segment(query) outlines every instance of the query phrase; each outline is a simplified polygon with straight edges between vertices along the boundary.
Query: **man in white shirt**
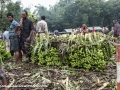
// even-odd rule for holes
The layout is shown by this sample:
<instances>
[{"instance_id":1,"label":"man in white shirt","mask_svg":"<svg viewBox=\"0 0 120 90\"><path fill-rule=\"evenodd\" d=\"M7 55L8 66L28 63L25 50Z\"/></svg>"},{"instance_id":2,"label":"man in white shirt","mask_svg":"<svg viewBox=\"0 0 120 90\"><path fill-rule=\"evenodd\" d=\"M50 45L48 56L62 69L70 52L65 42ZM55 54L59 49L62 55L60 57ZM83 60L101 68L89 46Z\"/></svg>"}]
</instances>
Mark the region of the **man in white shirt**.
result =
<instances>
[{"instance_id":1,"label":"man in white shirt","mask_svg":"<svg viewBox=\"0 0 120 90\"><path fill-rule=\"evenodd\" d=\"M4 31L3 36L3 40L7 41L6 42L6 50L9 51L10 51L10 44L9 35L9 31L6 30L6 28L3 28Z\"/></svg>"},{"instance_id":2,"label":"man in white shirt","mask_svg":"<svg viewBox=\"0 0 120 90\"><path fill-rule=\"evenodd\" d=\"M47 24L45 20L45 16L42 16L41 19L42 20L38 22L36 26L36 31L39 33L43 33L48 34L48 28Z\"/></svg>"},{"instance_id":3,"label":"man in white shirt","mask_svg":"<svg viewBox=\"0 0 120 90\"><path fill-rule=\"evenodd\" d=\"M106 26L103 26L102 31L104 34L107 34L109 30L108 29Z\"/></svg>"}]
</instances>

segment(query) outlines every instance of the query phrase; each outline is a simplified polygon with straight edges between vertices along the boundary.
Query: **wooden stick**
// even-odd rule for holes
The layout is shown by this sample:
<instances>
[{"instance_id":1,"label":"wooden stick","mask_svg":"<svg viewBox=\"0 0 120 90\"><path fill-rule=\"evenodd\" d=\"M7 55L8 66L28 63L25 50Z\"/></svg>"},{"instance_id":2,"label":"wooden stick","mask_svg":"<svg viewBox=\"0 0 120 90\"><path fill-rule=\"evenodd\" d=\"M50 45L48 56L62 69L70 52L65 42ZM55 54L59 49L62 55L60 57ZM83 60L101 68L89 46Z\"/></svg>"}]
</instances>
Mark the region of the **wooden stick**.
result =
<instances>
[{"instance_id":1,"label":"wooden stick","mask_svg":"<svg viewBox=\"0 0 120 90\"><path fill-rule=\"evenodd\" d=\"M107 82L103 84L103 86L96 90L102 90L110 83L108 82Z\"/></svg>"},{"instance_id":2,"label":"wooden stick","mask_svg":"<svg viewBox=\"0 0 120 90\"><path fill-rule=\"evenodd\" d=\"M12 82L8 85L8 89L14 84L15 80L12 76L11 79L12 77Z\"/></svg>"}]
</instances>

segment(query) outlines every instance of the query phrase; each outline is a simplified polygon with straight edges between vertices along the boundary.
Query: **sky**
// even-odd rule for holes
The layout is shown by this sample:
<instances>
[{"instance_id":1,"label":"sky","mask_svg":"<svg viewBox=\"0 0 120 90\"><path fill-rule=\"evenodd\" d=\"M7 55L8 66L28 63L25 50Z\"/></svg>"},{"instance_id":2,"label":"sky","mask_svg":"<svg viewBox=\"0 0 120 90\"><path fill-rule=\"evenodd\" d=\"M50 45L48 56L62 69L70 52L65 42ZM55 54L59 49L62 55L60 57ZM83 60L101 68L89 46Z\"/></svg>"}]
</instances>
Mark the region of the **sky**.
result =
<instances>
[{"instance_id":1,"label":"sky","mask_svg":"<svg viewBox=\"0 0 120 90\"><path fill-rule=\"evenodd\" d=\"M31 7L32 8L31 12L32 11L35 9L34 6L40 4L43 6L47 7L47 9L49 9L49 5L52 6L56 4L54 3L56 3L60 0L12 0L13 2L20 1L22 2L24 8L27 7Z\"/></svg>"}]
</instances>

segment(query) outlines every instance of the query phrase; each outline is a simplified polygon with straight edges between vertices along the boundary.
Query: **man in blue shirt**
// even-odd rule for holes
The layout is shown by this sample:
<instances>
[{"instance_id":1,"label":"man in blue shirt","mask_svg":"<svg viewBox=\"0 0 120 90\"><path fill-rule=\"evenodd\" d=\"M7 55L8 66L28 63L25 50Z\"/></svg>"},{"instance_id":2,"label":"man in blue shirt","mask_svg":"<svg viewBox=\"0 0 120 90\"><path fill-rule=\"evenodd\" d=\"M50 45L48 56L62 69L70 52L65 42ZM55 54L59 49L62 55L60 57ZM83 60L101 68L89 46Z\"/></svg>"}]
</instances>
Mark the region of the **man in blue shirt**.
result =
<instances>
[{"instance_id":1,"label":"man in blue shirt","mask_svg":"<svg viewBox=\"0 0 120 90\"><path fill-rule=\"evenodd\" d=\"M59 31L56 29L55 29L54 33L57 37L59 35Z\"/></svg>"},{"instance_id":2,"label":"man in blue shirt","mask_svg":"<svg viewBox=\"0 0 120 90\"><path fill-rule=\"evenodd\" d=\"M16 21L13 19L13 15L10 13L8 13L7 16L8 20L10 23L9 35L10 43L10 51L13 56L15 52L15 58L16 62L20 61L21 63L22 59L19 57L21 56L20 53L20 46L19 41L20 43L19 39L19 35L15 33L17 29L18 30L20 28L20 24Z\"/></svg>"}]
</instances>

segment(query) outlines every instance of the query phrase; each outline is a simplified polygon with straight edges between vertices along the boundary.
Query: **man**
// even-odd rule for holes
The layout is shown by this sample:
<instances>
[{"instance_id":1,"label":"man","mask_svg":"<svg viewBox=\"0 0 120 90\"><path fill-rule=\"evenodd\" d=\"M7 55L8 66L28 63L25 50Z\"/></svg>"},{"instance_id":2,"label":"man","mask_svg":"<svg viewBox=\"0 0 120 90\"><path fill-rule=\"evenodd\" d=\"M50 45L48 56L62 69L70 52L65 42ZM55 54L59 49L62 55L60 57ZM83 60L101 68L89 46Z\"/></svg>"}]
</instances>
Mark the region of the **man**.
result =
<instances>
[{"instance_id":1,"label":"man","mask_svg":"<svg viewBox=\"0 0 120 90\"><path fill-rule=\"evenodd\" d=\"M48 27L46 22L45 21L45 16L41 16L41 21L38 22L36 26L36 31L39 33L45 33L47 36L48 32Z\"/></svg>"},{"instance_id":2,"label":"man","mask_svg":"<svg viewBox=\"0 0 120 90\"><path fill-rule=\"evenodd\" d=\"M21 28L22 26L21 35L20 41L21 45L21 49L28 59L27 62L28 62L32 61L29 59L31 58L30 49L31 40L32 36L31 38L33 31L33 22L32 21L28 19L28 15L27 11L23 10L25 11L22 11L22 15L21 26L22 24ZM22 58L22 55L21 56Z\"/></svg>"},{"instance_id":3,"label":"man","mask_svg":"<svg viewBox=\"0 0 120 90\"><path fill-rule=\"evenodd\" d=\"M105 26L103 26L102 31L105 35L106 34L108 33L108 28Z\"/></svg>"},{"instance_id":4,"label":"man","mask_svg":"<svg viewBox=\"0 0 120 90\"><path fill-rule=\"evenodd\" d=\"M120 90L120 55L119 50L120 52L120 48L119 44L117 45L116 46L116 67L117 71L116 69L117 73L117 90ZM113 27L114 33L114 37L116 37L116 38L120 36L120 25L116 19L114 22L113 20L113 25L114 23Z\"/></svg>"},{"instance_id":5,"label":"man","mask_svg":"<svg viewBox=\"0 0 120 90\"><path fill-rule=\"evenodd\" d=\"M20 27L20 24L16 21L13 19L13 17L12 13L8 13L7 16L8 20L10 23L9 37L10 41L10 49L11 55L14 55L15 52L15 58L16 62L21 62L22 60L20 57L20 52L19 39L19 35L18 35L14 32L16 32L15 28L16 30L16 27Z\"/></svg>"},{"instance_id":6,"label":"man","mask_svg":"<svg viewBox=\"0 0 120 90\"><path fill-rule=\"evenodd\" d=\"M9 35L9 31L6 30L6 28L3 28L4 33L3 34L3 40L5 40L6 44L6 50L9 51L10 51L10 44Z\"/></svg>"},{"instance_id":7,"label":"man","mask_svg":"<svg viewBox=\"0 0 120 90\"><path fill-rule=\"evenodd\" d=\"M95 31L94 25L92 28L92 33L96 32Z\"/></svg>"},{"instance_id":8,"label":"man","mask_svg":"<svg viewBox=\"0 0 120 90\"><path fill-rule=\"evenodd\" d=\"M81 31L83 33L84 37L85 35L88 31L88 29L86 25L87 24L82 24Z\"/></svg>"},{"instance_id":9,"label":"man","mask_svg":"<svg viewBox=\"0 0 120 90\"><path fill-rule=\"evenodd\" d=\"M119 37L120 35L120 24L116 21L114 21L114 26L113 27L114 33L114 37Z\"/></svg>"},{"instance_id":10,"label":"man","mask_svg":"<svg viewBox=\"0 0 120 90\"><path fill-rule=\"evenodd\" d=\"M59 31L56 29L55 28L54 35L59 36Z\"/></svg>"}]
</instances>

